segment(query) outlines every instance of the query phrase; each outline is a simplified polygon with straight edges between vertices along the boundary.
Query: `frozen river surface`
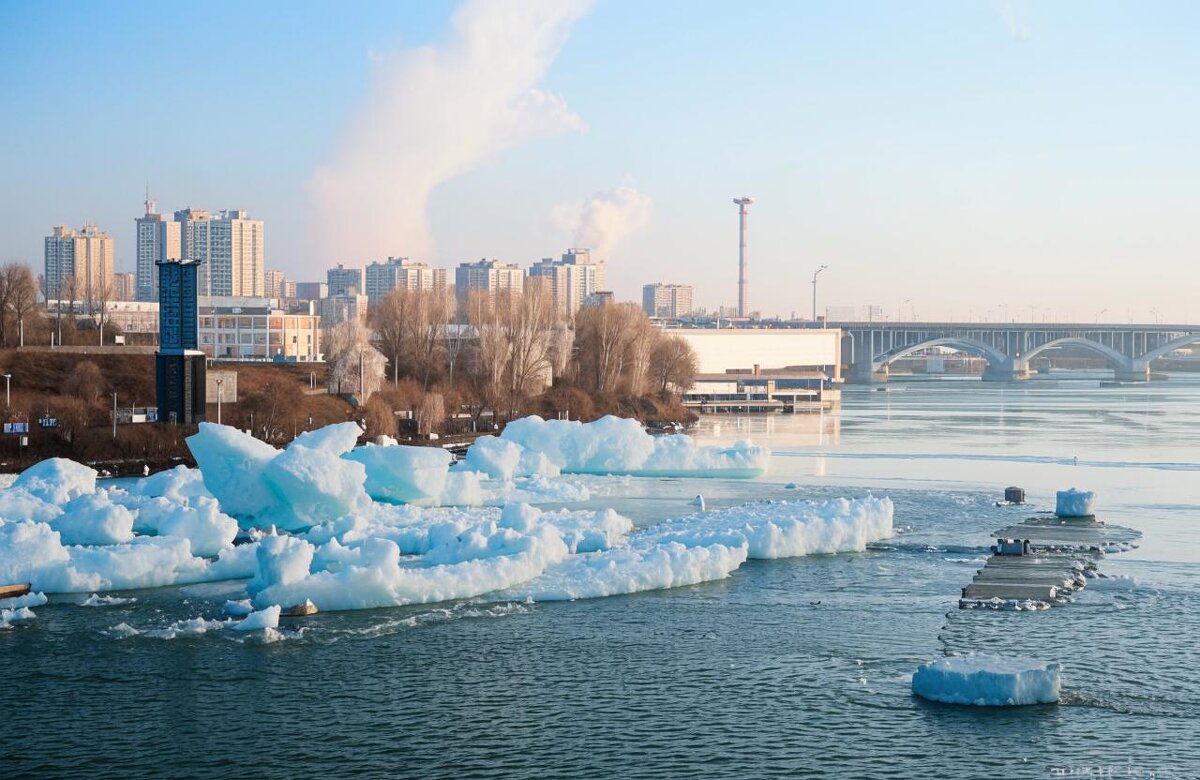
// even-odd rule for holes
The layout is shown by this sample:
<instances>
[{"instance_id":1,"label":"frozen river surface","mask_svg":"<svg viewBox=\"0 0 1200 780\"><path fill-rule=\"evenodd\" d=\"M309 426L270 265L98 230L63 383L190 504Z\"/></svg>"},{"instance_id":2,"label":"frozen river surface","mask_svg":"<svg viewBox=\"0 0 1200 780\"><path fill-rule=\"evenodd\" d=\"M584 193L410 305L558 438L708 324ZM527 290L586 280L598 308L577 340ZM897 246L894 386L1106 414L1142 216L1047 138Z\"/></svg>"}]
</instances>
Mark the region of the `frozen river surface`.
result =
<instances>
[{"instance_id":1,"label":"frozen river surface","mask_svg":"<svg viewBox=\"0 0 1200 780\"><path fill-rule=\"evenodd\" d=\"M1107 388L1077 381L1006 386L931 381L849 390L835 415L705 419L698 436L726 441L748 435L774 449L770 475L752 482L674 479L594 478L593 506L612 506L642 526L691 512L690 499L702 492L710 509L754 499L887 495L895 501L895 524L911 529L862 553L748 562L728 579L686 588L572 602L528 604L487 600L319 615L269 645L224 631L170 639L112 631L121 622L147 628L218 611L227 598L240 598L240 582L123 593L137 602L94 608L74 607L83 597L59 597L19 630L0 631L0 776L276 777L357 775L431 777L1200 777L1200 550L1195 531L1200 495L1200 383L1177 378L1143 387ZM1101 519L1143 531L1141 548L1103 560L1102 572L1131 577L1118 589L1089 588L1072 604L1034 613L957 610L957 594L983 560L991 531L1027 515L1026 510L995 507L994 501L1008 484L1024 486L1036 508L1053 508L1053 491L1072 486L1096 490ZM1063 699L1059 705L991 709L932 704L911 696L909 677L922 661L971 650L1026 655L1063 664Z\"/></svg>"}]
</instances>

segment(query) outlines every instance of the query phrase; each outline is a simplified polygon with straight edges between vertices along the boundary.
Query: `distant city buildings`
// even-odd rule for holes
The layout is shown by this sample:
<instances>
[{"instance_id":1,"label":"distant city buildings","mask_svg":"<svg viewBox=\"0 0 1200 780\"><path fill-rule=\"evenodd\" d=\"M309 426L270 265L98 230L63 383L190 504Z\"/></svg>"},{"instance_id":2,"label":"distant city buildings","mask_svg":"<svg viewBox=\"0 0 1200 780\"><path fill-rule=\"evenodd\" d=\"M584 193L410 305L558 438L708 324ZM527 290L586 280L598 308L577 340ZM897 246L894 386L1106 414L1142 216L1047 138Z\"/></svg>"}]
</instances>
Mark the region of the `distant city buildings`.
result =
<instances>
[{"instance_id":1,"label":"distant city buildings","mask_svg":"<svg viewBox=\"0 0 1200 780\"><path fill-rule=\"evenodd\" d=\"M266 295L264 221L251 219L244 210L225 210L214 216L205 210L189 208L176 211L170 216L157 213L156 203L147 196L144 215L136 220L136 254L135 258L136 296L138 300L157 300L157 263L183 259L198 262L198 283L201 295L261 296Z\"/></svg>"},{"instance_id":2,"label":"distant city buildings","mask_svg":"<svg viewBox=\"0 0 1200 780\"><path fill-rule=\"evenodd\" d=\"M464 302L472 291L482 291L492 295L504 291L520 292L524 290L525 270L515 264L502 262L496 259L482 259L478 261L461 263L455 270L455 285L456 295Z\"/></svg>"},{"instance_id":3,"label":"distant city buildings","mask_svg":"<svg viewBox=\"0 0 1200 780\"><path fill-rule=\"evenodd\" d=\"M886 319L882 305L831 305L826 307L825 318L827 322L882 322Z\"/></svg>"},{"instance_id":4,"label":"distant city buildings","mask_svg":"<svg viewBox=\"0 0 1200 780\"><path fill-rule=\"evenodd\" d=\"M552 290L555 303L560 312L570 317L587 301L589 297L602 290L604 271L603 264L592 263L588 249L570 249L558 260L546 258L532 265L528 275L547 279Z\"/></svg>"},{"instance_id":5,"label":"distant city buildings","mask_svg":"<svg viewBox=\"0 0 1200 780\"><path fill-rule=\"evenodd\" d=\"M335 267L327 270L327 287L329 296L340 296L364 292L362 268L346 268L341 262Z\"/></svg>"},{"instance_id":6,"label":"distant city buildings","mask_svg":"<svg viewBox=\"0 0 1200 780\"><path fill-rule=\"evenodd\" d=\"M407 258L390 257L384 262L372 262L365 268L365 292L372 306L395 289L423 290L442 289L447 286L447 269L433 267L425 263L411 261ZM331 286L330 295L334 294Z\"/></svg>"},{"instance_id":7,"label":"distant city buildings","mask_svg":"<svg viewBox=\"0 0 1200 780\"><path fill-rule=\"evenodd\" d=\"M44 297L48 300L73 298L93 302L111 298L114 267L114 240L93 224L86 224L78 232L66 226L54 226L51 235L45 238L44 270ZM73 286L63 284L69 278L74 280Z\"/></svg>"},{"instance_id":8,"label":"distant city buildings","mask_svg":"<svg viewBox=\"0 0 1200 780\"><path fill-rule=\"evenodd\" d=\"M689 285L654 283L643 286L642 306L646 314L651 317L670 319L677 319L691 316L694 310L693 299L693 287Z\"/></svg>"}]
</instances>

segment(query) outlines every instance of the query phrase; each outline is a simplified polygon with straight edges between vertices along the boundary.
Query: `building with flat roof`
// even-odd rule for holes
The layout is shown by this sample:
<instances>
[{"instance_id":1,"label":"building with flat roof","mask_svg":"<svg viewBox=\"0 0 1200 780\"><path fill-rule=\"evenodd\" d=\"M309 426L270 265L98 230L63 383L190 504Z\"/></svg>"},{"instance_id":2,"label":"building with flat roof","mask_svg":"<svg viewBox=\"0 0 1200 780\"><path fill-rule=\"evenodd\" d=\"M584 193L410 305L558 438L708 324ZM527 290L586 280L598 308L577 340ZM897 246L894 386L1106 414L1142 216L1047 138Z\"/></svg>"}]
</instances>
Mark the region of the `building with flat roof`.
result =
<instances>
[{"instance_id":1,"label":"building with flat roof","mask_svg":"<svg viewBox=\"0 0 1200 780\"><path fill-rule=\"evenodd\" d=\"M347 268L340 262L335 268L327 269L327 296L339 296L364 292L363 279L363 270L359 268Z\"/></svg>"},{"instance_id":2,"label":"building with flat roof","mask_svg":"<svg viewBox=\"0 0 1200 780\"><path fill-rule=\"evenodd\" d=\"M294 296L282 296L285 297L293 297L299 300L308 301L316 301L328 296L328 286L326 282L295 282Z\"/></svg>"},{"instance_id":3,"label":"building with flat roof","mask_svg":"<svg viewBox=\"0 0 1200 780\"><path fill-rule=\"evenodd\" d=\"M571 317L588 301L589 297L603 291L601 284L602 270L599 265L591 262L587 250L572 249L565 253L560 260L546 258L530 266L529 276L548 279L556 306L566 317Z\"/></svg>"},{"instance_id":4,"label":"building with flat roof","mask_svg":"<svg viewBox=\"0 0 1200 780\"><path fill-rule=\"evenodd\" d=\"M368 296L355 292L329 296L319 301L319 308L321 327L326 329L331 328L345 321L354 320L365 321L369 304Z\"/></svg>"},{"instance_id":5,"label":"building with flat roof","mask_svg":"<svg viewBox=\"0 0 1200 780\"><path fill-rule=\"evenodd\" d=\"M476 262L463 262L455 269L455 291L460 300L465 300L472 291L481 291L492 295L504 291L520 292L524 289L525 271L516 264L500 262L500 260L483 258Z\"/></svg>"},{"instance_id":6,"label":"building with flat roof","mask_svg":"<svg viewBox=\"0 0 1200 780\"><path fill-rule=\"evenodd\" d=\"M691 316L693 312L693 289L691 285L654 283L643 285L642 308L649 317L668 319L678 319Z\"/></svg>"},{"instance_id":7,"label":"building with flat roof","mask_svg":"<svg viewBox=\"0 0 1200 780\"><path fill-rule=\"evenodd\" d=\"M156 203L147 195L144 215L136 219L135 298L140 301L158 301L158 263L180 260L181 256L181 242L180 223L169 216L157 212Z\"/></svg>"},{"instance_id":8,"label":"building with flat roof","mask_svg":"<svg viewBox=\"0 0 1200 780\"><path fill-rule=\"evenodd\" d=\"M87 224L77 231L63 225L55 226L44 242L44 298L67 299L72 298L92 302L104 300L111 296L114 268L115 249L113 239L93 224ZM63 283L69 278L73 279L73 285Z\"/></svg>"},{"instance_id":9,"label":"building with flat roof","mask_svg":"<svg viewBox=\"0 0 1200 780\"><path fill-rule=\"evenodd\" d=\"M407 258L390 257L384 262L372 262L366 267L365 278L365 292L372 306L395 289L423 290L444 289L447 285L447 271L443 268L432 267L426 263L412 261ZM330 294L334 294L331 287Z\"/></svg>"},{"instance_id":10,"label":"building with flat roof","mask_svg":"<svg viewBox=\"0 0 1200 780\"><path fill-rule=\"evenodd\" d=\"M199 270L200 294L208 296L241 296L262 297L265 293L265 233L263 220L249 219L246 211L235 209L221 211L214 217L204 210L188 208L174 212L174 218L179 224L181 258L202 263Z\"/></svg>"}]
</instances>

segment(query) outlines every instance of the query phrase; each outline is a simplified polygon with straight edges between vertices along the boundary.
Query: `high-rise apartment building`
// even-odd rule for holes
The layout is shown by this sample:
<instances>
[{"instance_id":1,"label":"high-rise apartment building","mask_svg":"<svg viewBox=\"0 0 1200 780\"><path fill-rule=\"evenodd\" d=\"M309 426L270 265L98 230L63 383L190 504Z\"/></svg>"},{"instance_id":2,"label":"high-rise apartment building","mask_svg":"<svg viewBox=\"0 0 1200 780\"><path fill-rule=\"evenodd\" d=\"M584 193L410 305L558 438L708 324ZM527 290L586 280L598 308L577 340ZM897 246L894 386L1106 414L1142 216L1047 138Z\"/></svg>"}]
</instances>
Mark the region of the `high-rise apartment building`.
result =
<instances>
[{"instance_id":1,"label":"high-rise apartment building","mask_svg":"<svg viewBox=\"0 0 1200 780\"><path fill-rule=\"evenodd\" d=\"M181 256L180 233L180 224L169 216L157 213L155 202L147 195L144 215L136 219L136 250L135 267L136 283L135 299L142 301L158 301L158 263L178 260Z\"/></svg>"},{"instance_id":2,"label":"high-rise apartment building","mask_svg":"<svg viewBox=\"0 0 1200 780\"><path fill-rule=\"evenodd\" d=\"M181 254L184 259L202 263L199 270L200 295L261 297L265 294L264 237L264 224L262 220L249 219L244 210L228 210L220 212L214 219L207 211L190 208L175 212L174 217L180 225Z\"/></svg>"},{"instance_id":3,"label":"high-rise apartment building","mask_svg":"<svg viewBox=\"0 0 1200 780\"><path fill-rule=\"evenodd\" d=\"M81 301L94 302L110 298L112 294L114 251L114 240L94 225L88 223L78 232L66 226L54 226L51 235L45 238L44 275L44 294L47 299L61 299L65 294ZM68 277L74 277L74 290L64 290L64 280Z\"/></svg>"},{"instance_id":4,"label":"high-rise apartment building","mask_svg":"<svg viewBox=\"0 0 1200 780\"><path fill-rule=\"evenodd\" d=\"M425 263L411 261L407 258L399 258L389 257L386 262L372 262L365 269L365 292L372 306L392 291L399 288L428 290L445 288L447 284L447 269L432 267ZM333 294L331 279L329 295Z\"/></svg>"},{"instance_id":5,"label":"high-rise apartment building","mask_svg":"<svg viewBox=\"0 0 1200 780\"><path fill-rule=\"evenodd\" d=\"M529 271L529 275L548 279L557 309L568 317L573 316L589 297L602 290L601 281L603 270L601 266L591 262L588 250L571 249L558 260L546 258L532 265Z\"/></svg>"},{"instance_id":6,"label":"high-rise apartment building","mask_svg":"<svg viewBox=\"0 0 1200 780\"><path fill-rule=\"evenodd\" d=\"M515 264L505 263L495 259L489 260L485 258L475 262L461 263L457 268L455 274L456 295L464 301L473 290L481 290L493 295L498 292L505 291L521 292L524 288L525 276L524 270Z\"/></svg>"},{"instance_id":7,"label":"high-rise apartment building","mask_svg":"<svg viewBox=\"0 0 1200 780\"><path fill-rule=\"evenodd\" d=\"M282 271L268 269L264 273L265 298L287 298L285 294L288 280Z\"/></svg>"},{"instance_id":8,"label":"high-rise apartment building","mask_svg":"<svg viewBox=\"0 0 1200 780\"><path fill-rule=\"evenodd\" d=\"M602 261L593 261L589 249L583 248L569 248L561 257L561 262L570 265L591 265L595 266L596 290L601 291L607 290L606 281L606 263Z\"/></svg>"},{"instance_id":9,"label":"high-rise apartment building","mask_svg":"<svg viewBox=\"0 0 1200 780\"><path fill-rule=\"evenodd\" d=\"M326 329L331 328L343 322L352 320L365 321L368 308L368 299L366 295L355 293L345 293L347 294L331 295L320 300L319 310L321 327Z\"/></svg>"},{"instance_id":10,"label":"high-rise apartment building","mask_svg":"<svg viewBox=\"0 0 1200 780\"><path fill-rule=\"evenodd\" d=\"M336 296L360 293L364 292L363 281L363 270L358 268L347 268L341 262L334 268L327 269L328 296Z\"/></svg>"},{"instance_id":11,"label":"high-rise apartment building","mask_svg":"<svg viewBox=\"0 0 1200 780\"><path fill-rule=\"evenodd\" d=\"M654 283L643 286L643 309L648 316L661 318L674 319L690 316L693 311L693 286L686 285Z\"/></svg>"}]
</instances>

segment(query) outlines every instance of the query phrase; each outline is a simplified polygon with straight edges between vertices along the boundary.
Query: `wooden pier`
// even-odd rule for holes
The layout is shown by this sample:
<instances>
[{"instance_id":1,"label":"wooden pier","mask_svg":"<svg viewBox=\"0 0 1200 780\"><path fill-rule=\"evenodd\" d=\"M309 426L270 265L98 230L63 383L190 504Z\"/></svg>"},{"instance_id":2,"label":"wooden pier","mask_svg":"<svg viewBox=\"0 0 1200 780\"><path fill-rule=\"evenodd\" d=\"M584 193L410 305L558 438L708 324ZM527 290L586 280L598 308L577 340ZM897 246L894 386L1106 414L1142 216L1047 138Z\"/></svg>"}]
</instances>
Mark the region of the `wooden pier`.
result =
<instances>
[{"instance_id":1,"label":"wooden pier","mask_svg":"<svg viewBox=\"0 0 1200 780\"><path fill-rule=\"evenodd\" d=\"M983 567L961 593L960 608L1040 609L1069 600L1071 595L1085 587L1090 577L1095 577L1098 562L1108 553L1132 549L1141 533L1128 528L1109 525L1094 518L1077 518L1065 519L1049 515L1034 517L999 530L994 534L999 541Z\"/></svg>"}]
</instances>

